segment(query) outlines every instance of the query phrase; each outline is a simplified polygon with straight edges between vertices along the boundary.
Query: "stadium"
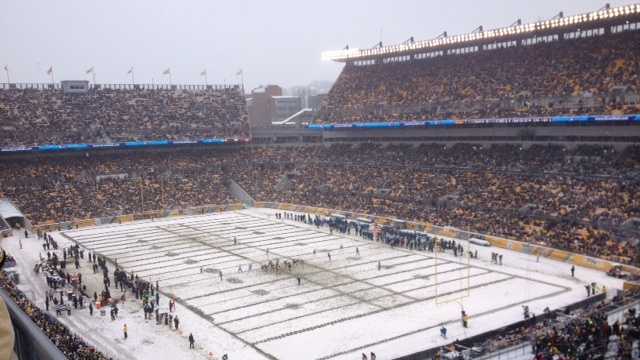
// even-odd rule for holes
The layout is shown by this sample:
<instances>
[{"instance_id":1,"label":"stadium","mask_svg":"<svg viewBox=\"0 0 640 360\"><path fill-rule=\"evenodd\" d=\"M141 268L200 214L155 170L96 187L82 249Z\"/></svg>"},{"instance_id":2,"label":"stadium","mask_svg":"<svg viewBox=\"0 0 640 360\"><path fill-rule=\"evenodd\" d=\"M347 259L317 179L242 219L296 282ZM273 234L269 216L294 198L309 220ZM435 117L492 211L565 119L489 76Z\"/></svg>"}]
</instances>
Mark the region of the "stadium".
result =
<instances>
[{"instance_id":1,"label":"stadium","mask_svg":"<svg viewBox=\"0 0 640 360\"><path fill-rule=\"evenodd\" d=\"M320 56L341 66L341 72L316 110L304 109L280 121L257 123L250 117L259 95L247 93L243 84L100 84L85 79L43 83L0 82L0 306L0 359L400 359L640 359L640 4L628 4L528 23L519 20L510 26L419 40L412 37L399 44L325 51Z\"/></svg>"}]
</instances>

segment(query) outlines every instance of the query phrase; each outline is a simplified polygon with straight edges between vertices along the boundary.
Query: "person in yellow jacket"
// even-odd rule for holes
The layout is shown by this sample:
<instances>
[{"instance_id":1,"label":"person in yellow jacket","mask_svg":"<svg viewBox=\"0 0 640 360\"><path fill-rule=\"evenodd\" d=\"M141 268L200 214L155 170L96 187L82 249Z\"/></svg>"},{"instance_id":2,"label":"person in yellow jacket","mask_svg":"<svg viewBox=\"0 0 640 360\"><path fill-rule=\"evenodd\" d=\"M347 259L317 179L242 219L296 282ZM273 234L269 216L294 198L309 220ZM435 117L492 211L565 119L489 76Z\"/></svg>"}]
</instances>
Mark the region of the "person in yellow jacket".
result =
<instances>
[{"instance_id":1,"label":"person in yellow jacket","mask_svg":"<svg viewBox=\"0 0 640 360\"><path fill-rule=\"evenodd\" d=\"M1 297L0 300L0 360L8 360L12 359L13 354L14 342L14 333L13 328L9 314L5 303Z\"/></svg>"}]
</instances>

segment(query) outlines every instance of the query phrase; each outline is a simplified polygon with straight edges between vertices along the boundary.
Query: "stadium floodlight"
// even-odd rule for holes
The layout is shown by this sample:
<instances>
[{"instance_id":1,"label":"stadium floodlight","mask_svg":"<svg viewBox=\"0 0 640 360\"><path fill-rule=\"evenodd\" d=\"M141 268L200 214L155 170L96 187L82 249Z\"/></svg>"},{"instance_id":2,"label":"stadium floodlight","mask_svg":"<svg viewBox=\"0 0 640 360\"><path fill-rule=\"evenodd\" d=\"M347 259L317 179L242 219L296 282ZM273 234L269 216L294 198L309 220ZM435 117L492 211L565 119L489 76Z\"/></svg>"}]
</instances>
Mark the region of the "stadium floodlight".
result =
<instances>
[{"instance_id":1,"label":"stadium floodlight","mask_svg":"<svg viewBox=\"0 0 640 360\"><path fill-rule=\"evenodd\" d=\"M519 23L513 24L507 27L484 31L477 31L477 29L470 33L453 36L439 36L432 39L415 42L410 45L405 44L385 46L372 49L348 49L337 51L324 51L321 56L323 60L345 61L383 54L402 55L408 51L423 50L444 45L474 41L480 39L489 39L517 34L523 34L533 32L540 30L546 30L589 22L615 18L640 13L640 4L633 4L613 8L609 6L603 8L592 12L565 17L563 13L559 13L553 19L525 24Z\"/></svg>"},{"instance_id":2,"label":"stadium floodlight","mask_svg":"<svg viewBox=\"0 0 640 360\"><path fill-rule=\"evenodd\" d=\"M352 49L347 49L332 51L325 51L321 53L321 59L324 61L329 61L333 60L349 58L351 56L356 57L360 54L360 50L356 48L350 48Z\"/></svg>"}]
</instances>

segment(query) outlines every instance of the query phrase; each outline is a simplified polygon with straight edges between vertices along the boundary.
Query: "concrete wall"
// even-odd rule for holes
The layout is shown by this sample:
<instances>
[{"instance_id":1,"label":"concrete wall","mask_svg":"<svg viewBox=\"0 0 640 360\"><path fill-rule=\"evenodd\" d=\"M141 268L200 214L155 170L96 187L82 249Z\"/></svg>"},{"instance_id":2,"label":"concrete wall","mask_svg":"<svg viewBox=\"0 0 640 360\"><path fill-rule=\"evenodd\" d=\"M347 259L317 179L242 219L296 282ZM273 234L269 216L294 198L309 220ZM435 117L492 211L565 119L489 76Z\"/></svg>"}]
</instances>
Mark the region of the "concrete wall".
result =
<instances>
[{"instance_id":1,"label":"concrete wall","mask_svg":"<svg viewBox=\"0 0 640 360\"><path fill-rule=\"evenodd\" d=\"M581 143L611 144L621 149L631 144L640 143L640 125L621 125L563 126L555 125L553 126L506 127L473 127L390 129L380 130L372 129L321 131L298 127L277 127L254 129L253 136L257 142L284 142L291 143L302 142L303 138L316 138L325 142L339 142L346 141L361 142L365 141L386 142L403 142L426 143L441 142L448 143L469 142L479 144L506 143L510 142L527 144L552 142L570 147L576 146Z\"/></svg>"},{"instance_id":2,"label":"concrete wall","mask_svg":"<svg viewBox=\"0 0 640 360\"><path fill-rule=\"evenodd\" d=\"M563 137L578 137L582 136L597 137L640 137L640 126L636 125L618 126L605 125L601 126L565 126L511 127L475 127L433 128L411 129L379 130L352 130L330 131L322 132L325 139L335 138L362 137L370 138L393 137L434 137L438 138L455 137L509 137L518 136L524 132L538 136Z\"/></svg>"}]
</instances>

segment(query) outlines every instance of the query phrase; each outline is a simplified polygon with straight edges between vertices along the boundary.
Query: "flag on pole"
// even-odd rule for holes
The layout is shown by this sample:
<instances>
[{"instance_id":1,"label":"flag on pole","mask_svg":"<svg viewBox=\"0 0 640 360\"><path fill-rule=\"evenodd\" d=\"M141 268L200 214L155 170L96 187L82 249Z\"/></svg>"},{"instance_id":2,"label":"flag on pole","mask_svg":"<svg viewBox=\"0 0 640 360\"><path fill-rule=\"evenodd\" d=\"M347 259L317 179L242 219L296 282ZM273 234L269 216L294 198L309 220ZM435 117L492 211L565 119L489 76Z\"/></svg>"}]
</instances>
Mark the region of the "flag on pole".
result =
<instances>
[{"instance_id":1,"label":"flag on pole","mask_svg":"<svg viewBox=\"0 0 640 360\"><path fill-rule=\"evenodd\" d=\"M170 68L166 68L168 69L164 70L162 74L164 75L168 75L171 74Z\"/></svg>"},{"instance_id":2,"label":"flag on pole","mask_svg":"<svg viewBox=\"0 0 640 360\"><path fill-rule=\"evenodd\" d=\"M243 70L241 69L237 71L236 76L241 76L243 74Z\"/></svg>"},{"instance_id":3,"label":"flag on pole","mask_svg":"<svg viewBox=\"0 0 640 360\"><path fill-rule=\"evenodd\" d=\"M94 68L93 66L91 67L90 68L86 70L86 74L89 74L94 73Z\"/></svg>"},{"instance_id":4,"label":"flag on pole","mask_svg":"<svg viewBox=\"0 0 640 360\"><path fill-rule=\"evenodd\" d=\"M128 70L127 74L132 74L133 72L133 67L132 67Z\"/></svg>"},{"instance_id":5,"label":"flag on pole","mask_svg":"<svg viewBox=\"0 0 640 360\"><path fill-rule=\"evenodd\" d=\"M200 76L205 76L207 75L207 71L205 68L200 74Z\"/></svg>"},{"instance_id":6,"label":"flag on pole","mask_svg":"<svg viewBox=\"0 0 640 360\"><path fill-rule=\"evenodd\" d=\"M51 75L53 72L53 68L51 65L50 67L47 71L46 73L47 75Z\"/></svg>"}]
</instances>

